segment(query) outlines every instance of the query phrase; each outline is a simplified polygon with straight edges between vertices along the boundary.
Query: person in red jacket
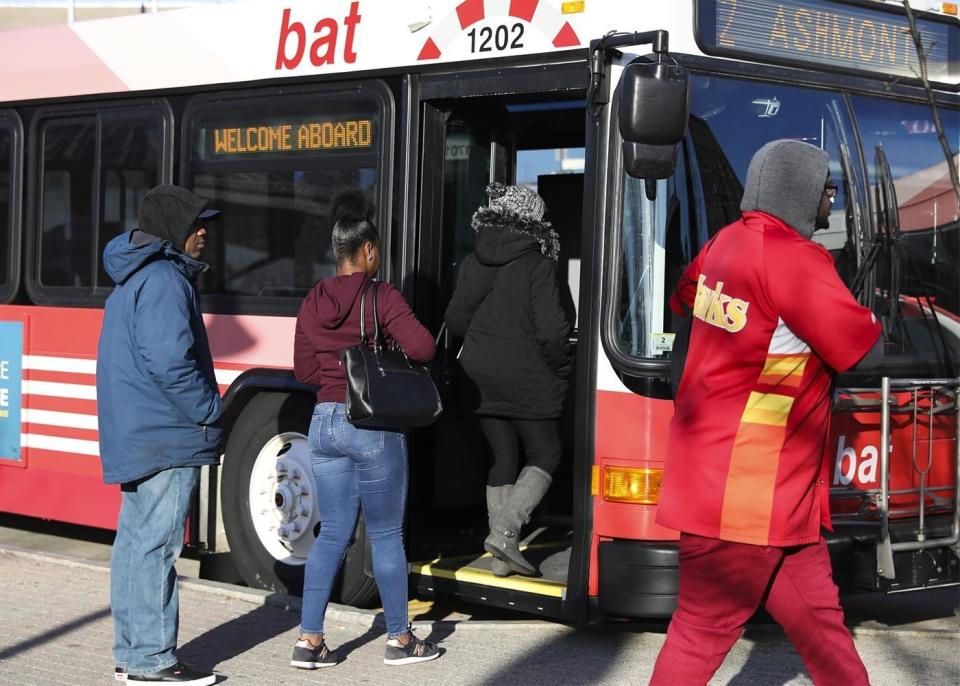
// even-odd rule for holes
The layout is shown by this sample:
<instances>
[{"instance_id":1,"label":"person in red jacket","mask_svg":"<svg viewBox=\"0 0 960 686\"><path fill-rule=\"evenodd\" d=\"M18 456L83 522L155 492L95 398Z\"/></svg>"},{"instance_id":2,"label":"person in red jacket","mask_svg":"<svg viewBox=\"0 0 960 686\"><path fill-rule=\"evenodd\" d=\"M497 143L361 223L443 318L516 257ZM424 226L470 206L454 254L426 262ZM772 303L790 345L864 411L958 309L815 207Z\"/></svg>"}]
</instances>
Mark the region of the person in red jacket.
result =
<instances>
[{"instance_id":1,"label":"person in red jacket","mask_svg":"<svg viewBox=\"0 0 960 686\"><path fill-rule=\"evenodd\" d=\"M675 401L657 523L679 531L679 600L650 683L659 685L706 684L723 661L747 621L761 605L784 628L816 684L867 685L868 677L845 625L821 527L830 528L826 459L832 370L844 371L856 365L869 366L882 357L881 329L872 313L857 303L838 276L829 252L809 239L825 223L837 187L828 179L828 153L803 142L782 140L764 145L750 161L741 208L742 218L720 230L685 271L671 306L679 313L686 304L693 316L688 353Z\"/></svg>"},{"instance_id":2,"label":"person in red jacket","mask_svg":"<svg viewBox=\"0 0 960 686\"><path fill-rule=\"evenodd\" d=\"M345 402L347 383L339 352L360 342L360 296L380 267L380 236L372 221L372 207L359 193L346 193L334 199L332 243L337 263L337 275L320 280L303 301L297 317L294 348L294 370L297 381L318 386L317 401L308 434L321 528L305 565L300 633L290 664L296 668L315 669L336 665L339 657L324 642L324 615L339 568L362 508L372 549L374 575L381 597L387 629L386 665L402 665L434 659L440 655L438 647L411 634L407 612L408 568L403 543L403 525L408 467L405 435L401 432L354 427L346 417ZM399 291L389 283L380 283L375 291L378 316L388 346L397 341L410 359L426 363L434 357L434 339L415 316ZM365 307L366 331L373 331L372 307Z\"/></svg>"}]
</instances>

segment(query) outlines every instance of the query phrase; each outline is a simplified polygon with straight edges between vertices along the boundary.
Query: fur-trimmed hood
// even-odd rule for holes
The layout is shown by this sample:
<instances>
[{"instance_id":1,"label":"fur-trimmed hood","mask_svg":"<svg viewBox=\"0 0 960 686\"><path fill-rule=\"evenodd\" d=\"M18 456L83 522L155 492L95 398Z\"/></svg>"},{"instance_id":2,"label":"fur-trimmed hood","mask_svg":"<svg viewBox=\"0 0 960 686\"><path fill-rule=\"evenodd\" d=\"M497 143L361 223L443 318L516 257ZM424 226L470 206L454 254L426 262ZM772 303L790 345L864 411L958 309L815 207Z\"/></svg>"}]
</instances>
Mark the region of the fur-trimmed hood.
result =
<instances>
[{"instance_id":1,"label":"fur-trimmed hood","mask_svg":"<svg viewBox=\"0 0 960 686\"><path fill-rule=\"evenodd\" d=\"M538 250L554 261L558 259L560 250L559 237L549 222L529 220L512 211L501 211L486 207L481 207L474 213L471 224L477 235L475 251L479 263L490 266L498 266L512 261L532 250Z\"/></svg>"}]
</instances>

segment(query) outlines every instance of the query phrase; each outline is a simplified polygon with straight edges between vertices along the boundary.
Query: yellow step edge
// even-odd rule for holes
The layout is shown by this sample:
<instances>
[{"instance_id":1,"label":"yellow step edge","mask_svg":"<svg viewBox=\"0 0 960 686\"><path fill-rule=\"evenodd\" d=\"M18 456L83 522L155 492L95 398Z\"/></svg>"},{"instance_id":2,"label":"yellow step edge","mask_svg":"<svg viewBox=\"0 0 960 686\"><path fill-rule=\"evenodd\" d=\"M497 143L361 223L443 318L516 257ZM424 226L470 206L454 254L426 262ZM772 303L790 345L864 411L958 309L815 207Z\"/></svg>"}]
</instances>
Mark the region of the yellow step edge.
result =
<instances>
[{"instance_id":1,"label":"yellow step edge","mask_svg":"<svg viewBox=\"0 0 960 686\"><path fill-rule=\"evenodd\" d=\"M434 566L442 561L438 559L428 563L412 563L410 567L411 573L421 575L510 590L553 597L562 598L566 587L564 583L549 580L535 579L515 575L507 577L497 577L491 571L467 567L461 567L457 569L446 569Z\"/></svg>"}]
</instances>

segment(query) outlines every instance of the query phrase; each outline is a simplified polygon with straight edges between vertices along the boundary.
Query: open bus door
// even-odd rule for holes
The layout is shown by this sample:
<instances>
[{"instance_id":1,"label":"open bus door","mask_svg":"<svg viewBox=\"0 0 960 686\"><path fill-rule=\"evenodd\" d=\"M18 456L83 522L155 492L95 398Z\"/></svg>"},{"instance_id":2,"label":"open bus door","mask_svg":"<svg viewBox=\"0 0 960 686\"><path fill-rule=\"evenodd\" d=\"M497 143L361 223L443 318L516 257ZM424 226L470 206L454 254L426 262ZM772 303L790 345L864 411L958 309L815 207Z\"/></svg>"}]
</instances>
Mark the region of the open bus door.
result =
<instances>
[{"instance_id":1,"label":"open bus door","mask_svg":"<svg viewBox=\"0 0 960 686\"><path fill-rule=\"evenodd\" d=\"M487 71L424 78L421 84L420 206L417 227L416 281L412 288L417 314L437 332L455 285L458 265L473 249L474 233L469 223L475 210L487 204L486 187L490 182L524 183L545 197L549 217L560 235L559 279L570 321L576 322L584 198L583 150L585 143L585 71L582 62L517 69L506 79ZM578 574L571 574L571 555L581 555L574 545L573 532L583 527L572 507L574 486L590 476L575 454L575 432L585 429L571 383L562 420L563 456L550 491L524 532L525 554L539 569L539 577L495 577L490 568L492 559L481 546L489 530L485 504L485 485L490 456L475 414L475 392L455 361L461 342L444 332L439 338L445 412L439 423L415 435L412 445L408 548L413 586L421 593L447 594L556 617L566 616L564 601L569 586L584 586Z\"/></svg>"}]
</instances>

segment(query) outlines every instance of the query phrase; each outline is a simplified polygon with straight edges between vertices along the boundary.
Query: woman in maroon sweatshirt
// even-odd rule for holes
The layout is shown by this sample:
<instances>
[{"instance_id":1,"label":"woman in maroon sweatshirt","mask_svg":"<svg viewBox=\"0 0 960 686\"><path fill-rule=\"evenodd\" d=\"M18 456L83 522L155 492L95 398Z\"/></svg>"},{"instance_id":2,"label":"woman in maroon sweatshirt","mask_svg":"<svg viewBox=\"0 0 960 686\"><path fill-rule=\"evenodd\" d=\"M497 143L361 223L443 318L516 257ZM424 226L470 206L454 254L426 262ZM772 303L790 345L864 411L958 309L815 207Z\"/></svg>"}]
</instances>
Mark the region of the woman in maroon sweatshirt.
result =
<instances>
[{"instance_id":1,"label":"woman in maroon sweatshirt","mask_svg":"<svg viewBox=\"0 0 960 686\"><path fill-rule=\"evenodd\" d=\"M300 381L319 387L309 433L321 528L306 562L300 632L290 663L297 668L314 669L336 665L338 657L323 642L323 621L332 586L362 507L373 554L373 571L380 592L387 628L386 664L401 665L433 659L439 656L439 648L412 635L407 616L407 562L402 539L407 477L407 449L403 432L354 428L345 413L346 375L339 356L342 350L358 343L360 335L360 294L378 270L381 261L379 233L372 222L373 208L359 193L347 193L334 199L332 244L337 263L337 275L320 280L302 303L297 319L294 352L295 377ZM379 320L389 345L394 339L412 360L426 363L434 357L434 341L428 330L419 322L398 290L389 283L380 283L376 289ZM369 302L366 308L367 331L374 329Z\"/></svg>"}]
</instances>

